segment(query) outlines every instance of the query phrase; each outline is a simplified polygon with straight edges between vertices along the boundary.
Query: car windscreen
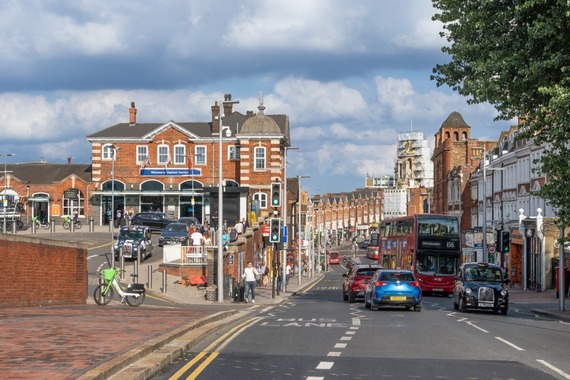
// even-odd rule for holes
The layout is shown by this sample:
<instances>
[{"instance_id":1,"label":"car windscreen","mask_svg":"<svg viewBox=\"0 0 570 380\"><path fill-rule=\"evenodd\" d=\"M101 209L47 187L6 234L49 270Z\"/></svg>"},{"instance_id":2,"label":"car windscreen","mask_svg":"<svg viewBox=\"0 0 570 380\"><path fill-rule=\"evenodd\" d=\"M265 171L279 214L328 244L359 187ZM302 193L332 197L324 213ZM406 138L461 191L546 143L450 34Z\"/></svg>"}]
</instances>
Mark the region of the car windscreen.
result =
<instances>
[{"instance_id":1,"label":"car windscreen","mask_svg":"<svg viewBox=\"0 0 570 380\"><path fill-rule=\"evenodd\" d=\"M465 270L465 279L468 281L491 282L502 283L502 278L501 271L496 268L467 267Z\"/></svg>"},{"instance_id":2,"label":"car windscreen","mask_svg":"<svg viewBox=\"0 0 570 380\"><path fill-rule=\"evenodd\" d=\"M166 226L165 231L172 232L186 232L187 230L187 228L185 224L170 224Z\"/></svg>"},{"instance_id":3,"label":"car windscreen","mask_svg":"<svg viewBox=\"0 0 570 380\"><path fill-rule=\"evenodd\" d=\"M331 258L337 258L339 257L339 253L337 252L331 252L330 255Z\"/></svg>"},{"instance_id":4,"label":"car windscreen","mask_svg":"<svg viewBox=\"0 0 570 380\"><path fill-rule=\"evenodd\" d=\"M366 276L371 277L377 270L377 268L359 268L357 271L356 275L359 276Z\"/></svg>"}]
</instances>

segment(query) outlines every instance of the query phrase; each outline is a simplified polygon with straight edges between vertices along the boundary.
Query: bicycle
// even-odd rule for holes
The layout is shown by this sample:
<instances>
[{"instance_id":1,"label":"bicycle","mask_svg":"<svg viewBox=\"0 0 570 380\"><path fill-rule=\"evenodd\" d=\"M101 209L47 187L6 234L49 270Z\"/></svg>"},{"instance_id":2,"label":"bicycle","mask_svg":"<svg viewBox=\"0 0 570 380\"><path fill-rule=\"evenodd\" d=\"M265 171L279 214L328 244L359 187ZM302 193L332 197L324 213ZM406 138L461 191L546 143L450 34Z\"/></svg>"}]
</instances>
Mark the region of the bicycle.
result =
<instances>
[{"instance_id":1,"label":"bicycle","mask_svg":"<svg viewBox=\"0 0 570 380\"><path fill-rule=\"evenodd\" d=\"M96 287L93 294L93 298L98 305L108 305L114 297L115 289L122 298L121 303L125 302L131 306L138 306L142 304L146 297L144 284L139 284L134 282L135 278L139 276L135 274L131 274L131 281L125 290L122 289L118 280L117 279L117 275L120 271L116 268L109 268L102 271L104 282Z\"/></svg>"},{"instance_id":2,"label":"bicycle","mask_svg":"<svg viewBox=\"0 0 570 380\"><path fill-rule=\"evenodd\" d=\"M32 219L32 224L33 222L36 226L36 230L42 228L46 230L50 228L50 224L45 217L41 223L38 216L33 216Z\"/></svg>"},{"instance_id":3,"label":"bicycle","mask_svg":"<svg viewBox=\"0 0 570 380\"><path fill-rule=\"evenodd\" d=\"M71 218L68 216L64 216L63 218L64 220L62 224L65 229L70 229L71 223ZM74 228L75 229L81 229L82 225L80 221L78 220L73 220Z\"/></svg>"}]
</instances>

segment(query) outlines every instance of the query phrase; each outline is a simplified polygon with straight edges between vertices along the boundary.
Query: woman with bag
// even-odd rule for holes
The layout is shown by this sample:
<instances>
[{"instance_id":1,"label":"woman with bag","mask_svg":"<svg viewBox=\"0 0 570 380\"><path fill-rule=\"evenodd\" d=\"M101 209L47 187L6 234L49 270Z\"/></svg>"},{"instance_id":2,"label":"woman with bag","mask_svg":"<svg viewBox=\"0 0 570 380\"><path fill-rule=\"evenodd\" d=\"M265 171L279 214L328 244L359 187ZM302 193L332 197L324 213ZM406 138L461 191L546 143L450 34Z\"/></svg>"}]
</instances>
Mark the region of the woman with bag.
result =
<instances>
[{"instance_id":1,"label":"woman with bag","mask_svg":"<svg viewBox=\"0 0 570 380\"><path fill-rule=\"evenodd\" d=\"M247 304L249 292L251 290L252 303L255 303L255 293L256 279L258 275L259 277L259 272L254 268L252 262L248 262L241 279L244 279L245 285L244 299Z\"/></svg>"}]
</instances>

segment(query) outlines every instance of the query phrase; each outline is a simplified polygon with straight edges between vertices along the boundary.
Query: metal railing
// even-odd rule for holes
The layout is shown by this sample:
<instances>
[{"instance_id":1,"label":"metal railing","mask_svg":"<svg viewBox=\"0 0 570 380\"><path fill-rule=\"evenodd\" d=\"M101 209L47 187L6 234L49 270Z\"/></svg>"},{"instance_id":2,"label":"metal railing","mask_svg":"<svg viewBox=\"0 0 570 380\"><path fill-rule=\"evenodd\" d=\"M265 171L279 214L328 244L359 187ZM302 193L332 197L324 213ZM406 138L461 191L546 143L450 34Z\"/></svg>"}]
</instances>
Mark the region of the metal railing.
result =
<instances>
[{"instance_id":1,"label":"metal railing","mask_svg":"<svg viewBox=\"0 0 570 380\"><path fill-rule=\"evenodd\" d=\"M215 247L203 246L170 245L164 246L163 253L163 263L173 263L190 266L207 266L207 249L215 249Z\"/></svg>"}]
</instances>

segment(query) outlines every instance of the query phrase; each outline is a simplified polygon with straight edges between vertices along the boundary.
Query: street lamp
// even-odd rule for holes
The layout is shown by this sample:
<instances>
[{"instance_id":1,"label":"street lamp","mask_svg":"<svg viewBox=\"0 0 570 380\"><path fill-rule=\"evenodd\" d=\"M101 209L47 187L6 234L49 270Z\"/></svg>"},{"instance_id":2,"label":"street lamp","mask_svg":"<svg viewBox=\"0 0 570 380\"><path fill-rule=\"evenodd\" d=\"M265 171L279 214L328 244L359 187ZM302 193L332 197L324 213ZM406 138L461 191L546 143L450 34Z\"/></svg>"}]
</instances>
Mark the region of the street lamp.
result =
<instances>
[{"instance_id":1,"label":"street lamp","mask_svg":"<svg viewBox=\"0 0 570 380\"><path fill-rule=\"evenodd\" d=\"M301 263L301 179L304 178L310 178L310 176L302 176L298 175L297 177L298 181L298 204L299 208L298 217L298 252L297 256L298 274L298 283L300 286L301 282L301 268L302 270Z\"/></svg>"},{"instance_id":2,"label":"street lamp","mask_svg":"<svg viewBox=\"0 0 570 380\"><path fill-rule=\"evenodd\" d=\"M114 203L115 178L115 167L116 151L122 148L113 145L109 145L108 148L112 158L111 177L111 216L109 220L109 228L111 232L111 267L114 268L115 266L114 237L113 221L115 216Z\"/></svg>"},{"instance_id":3,"label":"street lamp","mask_svg":"<svg viewBox=\"0 0 570 380\"><path fill-rule=\"evenodd\" d=\"M236 104L240 102L228 100L224 101L220 101L219 120L219 152L218 199L218 229L217 242L218 246L217 257L217 298L218 302L223 302L223 247L222 243L223 239L223 175L223 157L222 153L223 147L222 133L225 131L227 137L231 137L231 131L229 126L223 126L223 117L225 116L222 112L225 104Z\"/></svg>"},{"instance_id":4,"label":"street lamp","mask_svg":"<svg viewBox=\"0 0 570 380\"><path fill-rule=\"evenodd\" d=\"M483 177L482 181L483 193L483 202L482 225L483 223L482 232L482 251L483 262L488 262L487 234L486 206L486 174L487 170L492 170L490 171L496 170L500 171L505 169L503 168L486 168L486 151L487 150L483 149L482 173Z\"/></svg>"},{"instance_id":5,"label":"street lamp","mask_svg":"<svg viewBox=\"0 0 570 380\"><path fill-rule=\"evenodd\" d=\"M283 196L283 221L288 237L289 233L287 223L287 211L288 207L287 192L287 154L288 150L298 150L298 147L285 147L284 154L284 173ZM288 241L283 243L282 263L281 267L282 271L282 279L285 279L287 256ZM281 281L283 289L285 292L285 281Z\"/></svg>"},{"instance_id":6,"label":"street lamp","mask_svg":"<svg viewBox=\"0 0 570 380\"><path fill-rule=\"evenodd\" d=\"M15 154L11 153L6 153L4 154L0 154L0 157L6 157L4 161L4 184L3 205L3 233L6 233L6 225L7 201L7 172L8 174L7 167L7 157L11 157L15 156Z\"/></svg>"}]
</instances>

